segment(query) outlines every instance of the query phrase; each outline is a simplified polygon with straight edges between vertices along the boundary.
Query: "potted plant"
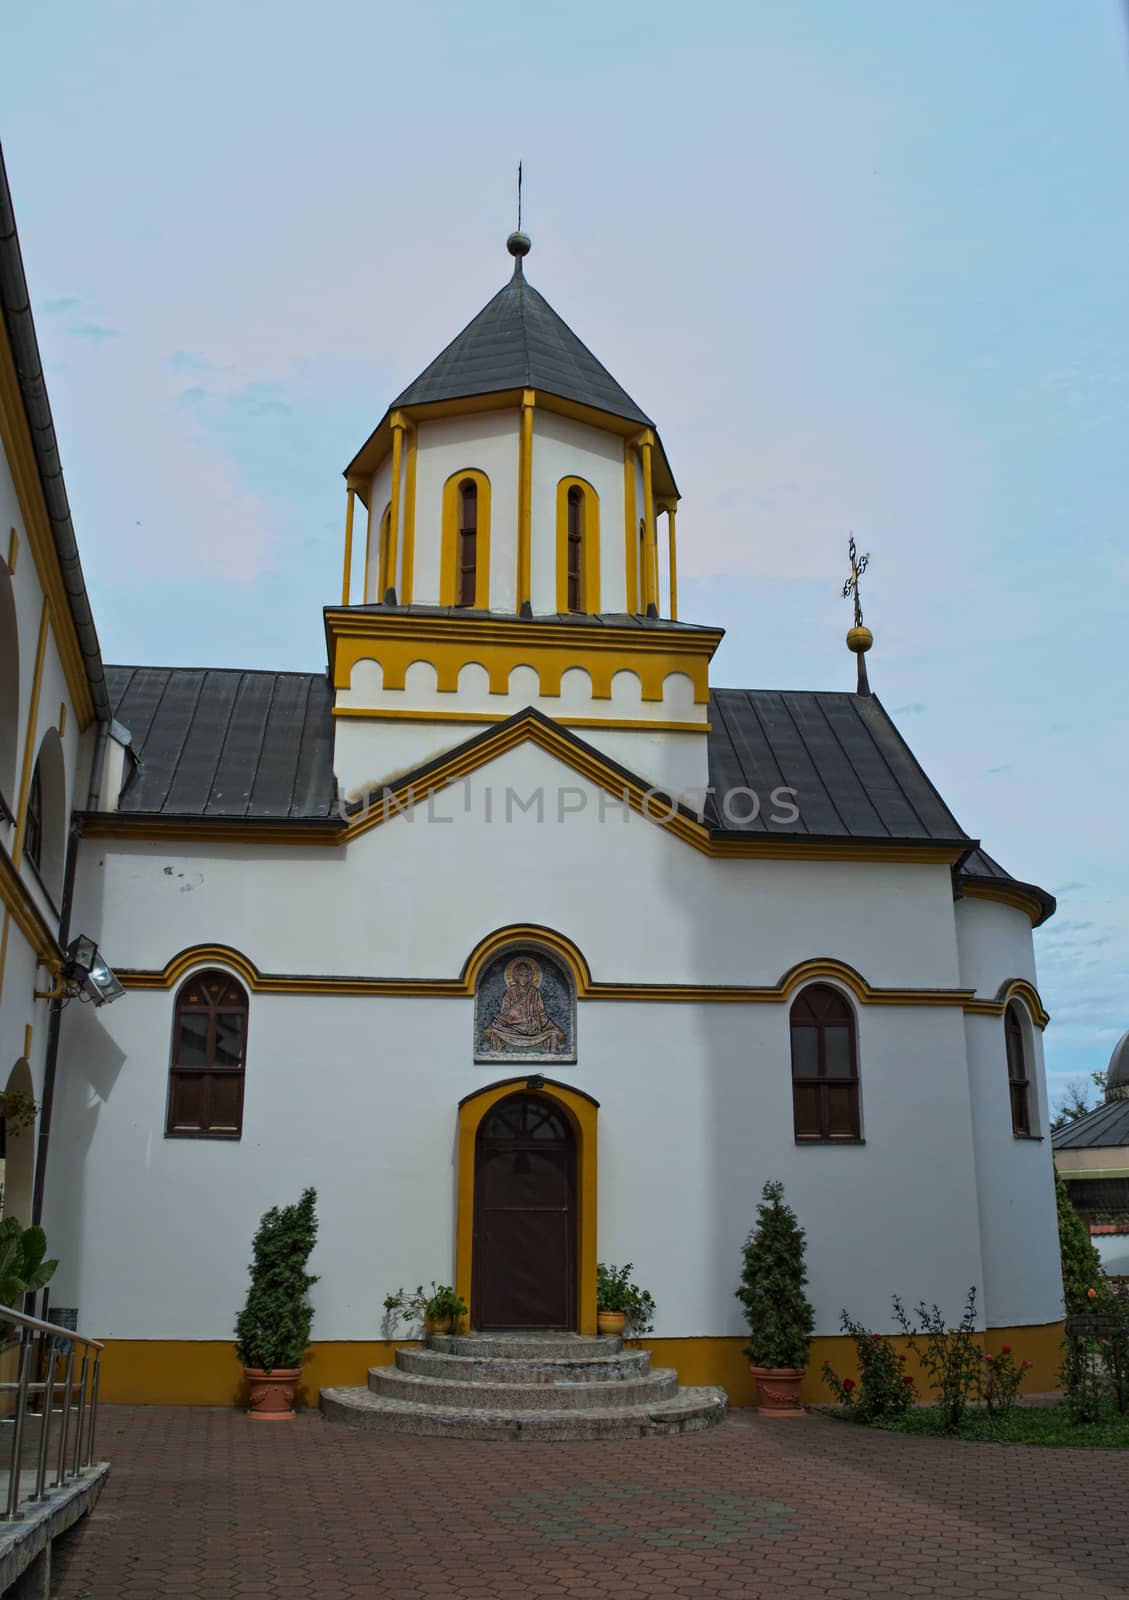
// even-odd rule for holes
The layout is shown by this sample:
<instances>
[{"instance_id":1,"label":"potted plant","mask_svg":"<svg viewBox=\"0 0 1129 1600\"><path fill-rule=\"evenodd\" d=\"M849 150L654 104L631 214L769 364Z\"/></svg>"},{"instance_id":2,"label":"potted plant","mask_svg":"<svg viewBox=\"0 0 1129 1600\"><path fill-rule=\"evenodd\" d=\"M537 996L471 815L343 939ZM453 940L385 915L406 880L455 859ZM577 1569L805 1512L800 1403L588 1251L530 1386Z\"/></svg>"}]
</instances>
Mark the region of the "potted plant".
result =
<instances>
[{"instance_id":1,"label":"potted plant","mask_svg":"<svg viewBox=\"0 0 1129 1600\"><path fill-rule=\"evenodd\" d=\"M437 1285L433 1279L430 1294L421 1285L411 1292L400 1289L385 1298L386 1323L391 1333L399 1321L409 1324L422 1322L427 1333L440 1335L449 1333L468 1312L466 1304L451 1285Z\"/></svg>"},{"instance_id":2,"label":"potted plant","mask_svg":"<svg viewBox=\"0 0 1129 1600\"><path fill-rule=\"evenodd\" d=\"M57 1259L45 1260L46 1236L42 1227L35 1225L25 1229L17 1218L9 1216L0 1221L0 1304L17 1309L24 1295L34 1293L51 1279L58 1265ZM0 1339L6 1336L9 1326L0 1322Z\"/></svg>"},{"instance_id":3,"label":"potted plant","mask_svg":"<svg viewBox=\"0 0 1129 1600\"><path fill-rule=\"evenodd\" d=\"M301 1363L309 1343L313 1312L306 1296L317 1279L306 1272L306 1264L317 1237L316 1190L307 1187L297 1204L269 1209L263 1216L253 1244L253 1261L247 1299L236 1325L236 1348L250 1387L248 1415L257 1420L285 1420L294 1417L293 1396L301 1375Z\"/></svg>"},{"instance_id":4,"label":"potted plant","mask_svg":"<svg viewBox=\"0 0 1129 1600\"><path fill-rule=\"evenodd\" d=\"M641 1337L652 1330L656 1303L648 1291L631 1282L632 1262L620 1268L602 1263L597 1264L597 1328L600 1335L623 1335L630 1338Z\"/></svg>"},{"instance_id":5,"label":"potted plant","mask_svg":"<svg viewBox=\"0 0 1129 1600\"><path fill-rule=\"evenodd\" d=\"M791 1208L784 1203L782 1183L765 1182L756 1225L744 1244L742 1282L735 1294L743 1305L751 1336L743 1352L757 1381L759 1411L764 1416L801 1416L799 1394L814 1325L814 1311L803 1292L807 1277L805 1262L805 1234Z\"/></svg>"}]
</instances>

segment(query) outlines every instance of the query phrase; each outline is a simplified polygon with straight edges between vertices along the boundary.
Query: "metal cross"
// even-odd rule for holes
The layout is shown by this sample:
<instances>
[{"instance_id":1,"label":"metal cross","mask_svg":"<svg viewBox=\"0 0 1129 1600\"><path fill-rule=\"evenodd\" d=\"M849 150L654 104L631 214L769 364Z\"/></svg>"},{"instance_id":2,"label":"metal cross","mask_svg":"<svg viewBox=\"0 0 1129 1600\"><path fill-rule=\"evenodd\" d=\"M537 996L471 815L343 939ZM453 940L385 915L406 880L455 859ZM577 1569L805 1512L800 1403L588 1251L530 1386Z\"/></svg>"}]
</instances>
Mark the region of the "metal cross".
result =
<instances>
[{"instance_id":1,"label":"metal cross","mask_svg":"<svg viewBox=\"0 0 1129 1600\"><path fill-rule=\"evenodd\" d=\"M859 590L859 580L868 567L870 557L868 553L858 557L856 544L853 535L849 538L849 557L851 565L851 575L844 585L842 592L844 598L853 598L854 606L854 624L857 628L862 625L863 619Z\"/></svg>"},{"instance_id":2,"label":"metal cross","mask_svg":"<svg viewBox=\"0 0 1129 1600\"><path fill-rule=\"evenodd\" d=\"M517 181L517 229L520 233L522 224L522 163L520 160L518 164Z\"/></svg>"}]
</instances>

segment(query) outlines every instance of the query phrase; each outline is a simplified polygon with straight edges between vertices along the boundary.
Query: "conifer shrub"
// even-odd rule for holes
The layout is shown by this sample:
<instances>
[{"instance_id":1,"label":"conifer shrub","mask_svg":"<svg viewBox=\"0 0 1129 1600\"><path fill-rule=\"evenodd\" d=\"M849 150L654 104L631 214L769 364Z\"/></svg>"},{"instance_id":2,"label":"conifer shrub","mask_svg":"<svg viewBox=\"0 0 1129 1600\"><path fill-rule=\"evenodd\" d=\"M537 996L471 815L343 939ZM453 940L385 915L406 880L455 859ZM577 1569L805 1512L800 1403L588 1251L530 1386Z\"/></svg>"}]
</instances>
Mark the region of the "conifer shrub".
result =
<instances>
[{"instance_id":1,"label":"conifer shrub","mask_svg":"<svg viewBox=\"0 0 1129 1600\"><path fill-rule=\"evenodd\" d=\"M1101 1257L1091 1241L1088 1229L1073 1207L1063 1178L1056 1168L1054 1176L1065 1307L1068 1315L1081 1315L1092 1311L1103 1280Z\"/></svg>"},{"instance_id":2,"label":"conifer shrub","mask_svg":"<svg viewBox=\"0 0 1129 1600\"><path fill-rule=\"evenodd\" d=\"M263 1216L254 1241L250 1283L246 1302L235 1326L237 1354L244 1367L270 1372L276 1368L291 1369L299 1367L309 1344L313 1310L308 1301L308 1290L318 1280L304 1269L317 1237L316 1191L309 1186L296 1204L268 1210Z\"/></svg>"},{"instance_id":3,"label":"conifer shrub","mask_svg":"<svg viewBox=\"0 0 1129 1600\"><path fill-rule=\"evenodd\" d=\"M776 1181L765 1182L755 1224L743 1247L742 1281L735 1294L742 1304L751 1335L743 1353L754 1367L798 1369L806 1366L814 1324L814 1312L803 1291L807 1280L805 1257L806 1236L793 1210L785 1203L783 1184Z\"/></svg>"}]
</instances>

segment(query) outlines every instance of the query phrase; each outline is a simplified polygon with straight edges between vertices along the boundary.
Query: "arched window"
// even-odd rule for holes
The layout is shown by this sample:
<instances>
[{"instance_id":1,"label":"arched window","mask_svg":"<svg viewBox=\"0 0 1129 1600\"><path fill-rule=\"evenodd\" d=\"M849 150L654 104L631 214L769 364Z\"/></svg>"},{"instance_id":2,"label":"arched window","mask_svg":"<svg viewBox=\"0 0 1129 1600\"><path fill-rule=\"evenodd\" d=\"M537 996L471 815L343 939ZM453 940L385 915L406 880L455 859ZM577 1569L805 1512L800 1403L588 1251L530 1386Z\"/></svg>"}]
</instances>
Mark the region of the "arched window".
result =
<instances>
[{"instance_id":1,"label":"arched window","mask_svg":"<svg viewBox=\"0 0 1129 1600\"><path fill-rule=\"evenodd\" d=\"M795 1138L799 1141L857 1140L860 1136L859 1084L854 1016L850 1005L837 990L827 985L816 984L803 989L791 1006L790 1020Z\"/></svg>"},{"instance_id":2,"label":"arched window","mask_svg":"<svg viewBox=\"0 0 1129 1600\"><path fill-rule=\"evenodd\" d=\"M583 479L573 477L559 480L557 497L557 611L595 614L600 609L599 502L595 489Z\"/></svg>"},{"instance_id":3,"label":"arched window","mask_svg":"<svg viewBox=\"0 0 1129 1600\"><path fill-rule=\"evenodd\" d=\"M472 608L476 604L477 576L478 487L473 479L463 479L458 486L458 520L456 605Z\"/></svg>"},{"instance_id":4,"label":"arched window","mask_svg":"<svg viewBox=\"0 0 1129 1600\"><path fill-rule=\"evenodd\" d=\"M180 988L175 1006L166 1134L172 1136L241 1137L248 1010L247 992L226 972L211 969L194 975Z\"/></svg>"},{"instance_id":5,"label":"arched window","mask_svg":"<svg viewBox=\"0 0 1129 1600\"><path fill-rule=\"evenodd\" d=\"M33 772L28 792L25 823L24 853L38 873L42 870L43 850L43 790L41 764L37 759Z\"/></svg>"},{"instance_id":6,"label":"arched window","mask_svg":"<svg viewBox=\"0 0 1129 1600\"><path fill-rule=\"evenodd\" d=\"M1012 1003L1007 1006L1005 1014L1005 1043L1009 1085L1013 1133L1018 1136L1029 1136L1032 1131L1029 1100L1030 1084L1027 1067L1023 1025L1017 1006Z\"/></svg>"},{"instance_id":7,"label":"arched window","mask_svg":"<svg viewBox=\"0 0 1129 1600\"><path fill-rule=\"evenodd\" d=\"M9 566L0 558L0 821L15 821L17 763L19 739L19 656L17 615Z\"/></svg>"},{"instance_id":8,"label":"arched window","mask_svg":"<svg viewBox=\"0 0 1129 1600\"><path fill-rule=\"evenodd\" d=\"M389 503L382 516L379 533L378 556L377 570L378 574L378 587L377 600L383 602L389 587L393 586L394 575L389 572L389 564L391 529L391 503Z\"/></svg>"}]
</instances>

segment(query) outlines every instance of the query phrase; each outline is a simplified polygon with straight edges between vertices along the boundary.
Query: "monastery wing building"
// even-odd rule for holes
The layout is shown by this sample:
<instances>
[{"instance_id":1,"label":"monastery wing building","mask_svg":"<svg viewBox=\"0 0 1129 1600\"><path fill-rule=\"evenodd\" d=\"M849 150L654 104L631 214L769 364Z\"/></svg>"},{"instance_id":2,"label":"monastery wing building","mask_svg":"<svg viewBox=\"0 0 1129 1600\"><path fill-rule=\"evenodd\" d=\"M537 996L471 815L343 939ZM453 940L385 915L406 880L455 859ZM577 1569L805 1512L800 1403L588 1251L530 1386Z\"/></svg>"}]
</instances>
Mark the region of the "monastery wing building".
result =
<instances>
[{"instance_id":1,"label":"monastery wing building","mask_svg":"<svg viewBox=\"0 0 1129 1600\"><path fill-rule=\"evenodd\" d=\"M0 1068L38 1101L38 1126L14 1139L30 1208L35 1161L57 1275L51 1294L108 1344L102 1388L107 1399L230 1401L239 1383L231 1336L259 1215L314 1183L320 1216L311 1383L356 1384L387 1355L382 1300L401 1284L454 1281L478 1330L595 1329L596 1261L628 1262L657 1300L655 1358L740 1400L751 1395L734 1287L763 1182L779 1178L806 1229L818 1334L811 1374L838 1342L840 1310L887 1329L892 1295L939 1302L954 1318L972 1284L986 1328L1011 1334L1051 1388L1062 1305L1032 928L1054 910L1049 895L1007 874L959 825L864 678L855 692L718 688L709 675L721 632L678 617L675 477L659 429L527 280L525 235L511 236L512 277L462 333L393 402L348 465L343 583L323 612L328 671L309 673L100 665L37 369L12 230L4 297L5 551L0 567L0 863L5 899ZM40 999L78 934L94 939L126 991L111 1008Z\"/></svg>"}]
</instances>

